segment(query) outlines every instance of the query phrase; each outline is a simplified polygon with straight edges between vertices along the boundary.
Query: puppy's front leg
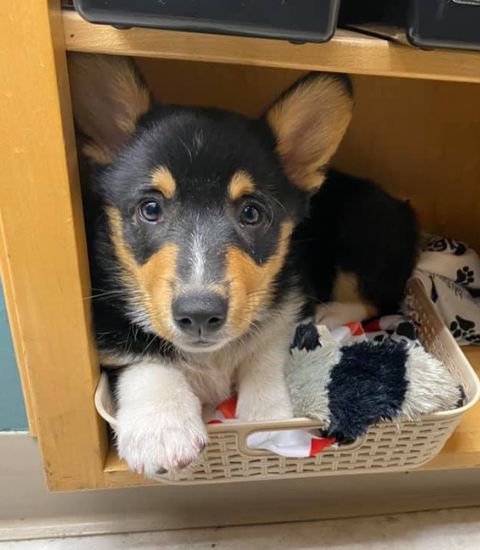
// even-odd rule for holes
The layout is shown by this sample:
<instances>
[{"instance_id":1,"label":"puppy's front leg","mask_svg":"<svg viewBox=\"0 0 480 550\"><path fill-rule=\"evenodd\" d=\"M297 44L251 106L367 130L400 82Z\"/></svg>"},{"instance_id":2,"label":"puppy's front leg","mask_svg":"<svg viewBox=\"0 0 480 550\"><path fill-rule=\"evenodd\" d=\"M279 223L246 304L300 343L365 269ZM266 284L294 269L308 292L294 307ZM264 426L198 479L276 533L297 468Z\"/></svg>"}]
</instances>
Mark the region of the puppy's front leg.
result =
<instances>
[{"instance_id":1,"label":"puppy's front leg","mask_svg":"<svg viewBox=\"0 0 480 550\"><path fill-rule=\"evenodd\" d=\"M143 362L126 368L119 378L117 389L118 407L117 446L120 457L126 460L130 468L149 477L162 470L180 469L187 466L199 456L207 441L206 429L201 416L201 403L190 387L182 372L166 364Z\"/></svg>"},{"instance_id":2,"label":"puppy's front leg","mask_svg":"<svg viewBox=\"0 0 480 550\"><path fill-rule=\"evenodd\" d=\"M237 417L243 420L277 420L293 418L293 411L284 375L284 365L288 355L288 349L285 345L285 340L278 343L267 343L266 348L251 356L240 365L238 376L238 386Z\"/></svg>"}]
</instances>

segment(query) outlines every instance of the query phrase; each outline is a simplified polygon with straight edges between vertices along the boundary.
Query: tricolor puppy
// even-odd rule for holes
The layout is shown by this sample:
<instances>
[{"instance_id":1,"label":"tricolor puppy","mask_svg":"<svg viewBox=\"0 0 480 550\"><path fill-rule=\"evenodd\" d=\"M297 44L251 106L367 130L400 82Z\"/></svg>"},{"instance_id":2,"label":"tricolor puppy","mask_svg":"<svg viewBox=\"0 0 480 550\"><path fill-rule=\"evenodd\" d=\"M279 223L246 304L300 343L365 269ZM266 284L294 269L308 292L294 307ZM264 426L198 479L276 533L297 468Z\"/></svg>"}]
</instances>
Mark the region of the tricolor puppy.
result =
<instances>
[{"instance_id":1,"label":"tricolor puppy","mask_svg":"<svg viewBox=\"0 0 480 550\"><path fill-rule=\"evenodd\" d=\"M283 365L300 314L310 305L341 299L343 304L322 305L316 314L330 324L368 316L399 301L414 258L414 239L403 243L400 255L394 242L387 244L388 235L414 233L414 220L408 208L372 185L335 174L310 201L325 179L325 169L351 119L352 101L348 79L324 73L304 79L284 94L259 121L221 110L168 106L155 103L132 62L120 57L73 55L69 62L75 116L84 141L83 154L90 162L87 202L95 328L102 365L123 367L118 378L118 451L132 469L152 477L157 471L187 467L200 453L208 440L201 414L202 404L216 404L229 395L235 385L238 392L238 417L247 420L286 419L293 415L284 380ZM370 232L372 223L380 224L380 245ZM311 219L295 229L309 214ZM367 222L370 229L356 227Z\"/></svg>"}]
</instances>

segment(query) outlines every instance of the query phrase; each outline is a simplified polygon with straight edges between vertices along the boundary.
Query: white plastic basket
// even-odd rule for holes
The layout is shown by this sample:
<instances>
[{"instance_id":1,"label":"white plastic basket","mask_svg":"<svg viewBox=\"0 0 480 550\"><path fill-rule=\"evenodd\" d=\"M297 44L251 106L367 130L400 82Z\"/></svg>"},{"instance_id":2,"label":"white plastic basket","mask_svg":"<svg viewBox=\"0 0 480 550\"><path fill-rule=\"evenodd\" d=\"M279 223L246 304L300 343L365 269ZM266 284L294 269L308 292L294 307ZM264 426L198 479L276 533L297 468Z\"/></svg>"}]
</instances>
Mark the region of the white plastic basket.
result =
<instances>
[{"instance_id":1,"label":"white plastic basket","mask_svg":"<svg viewBox=\"0 0 480 550\"><path fill-rule=\"evenodd\" d=\"M307 419L295 419L279 422L254 422L234 424L216 424L208 426L209 443L199 459L187 469L156 476L159 481L172 484L193 484L321 476L329 475L408 471L427 463L437 455L459 422L463 414L475 404L480 396L480 383L475 373L428 298L421 282L414 278L409 282L407 302L412 316L418 325L418 335L425 349L442 361L462 385L466 396L464 405L454 410L425 415L420 421L397 420L379 423L368 430L367 434L359 438L355 442L334 448L329 448L313 457L295 459L279 456L267 451L255 450L247 446L247 436L253 432L301 428L313 429L319 426L314 421ZM100 415L115 429L115 414L107 375L103 372L95 396L95 404Z\"/></svg>"}]
</instances>

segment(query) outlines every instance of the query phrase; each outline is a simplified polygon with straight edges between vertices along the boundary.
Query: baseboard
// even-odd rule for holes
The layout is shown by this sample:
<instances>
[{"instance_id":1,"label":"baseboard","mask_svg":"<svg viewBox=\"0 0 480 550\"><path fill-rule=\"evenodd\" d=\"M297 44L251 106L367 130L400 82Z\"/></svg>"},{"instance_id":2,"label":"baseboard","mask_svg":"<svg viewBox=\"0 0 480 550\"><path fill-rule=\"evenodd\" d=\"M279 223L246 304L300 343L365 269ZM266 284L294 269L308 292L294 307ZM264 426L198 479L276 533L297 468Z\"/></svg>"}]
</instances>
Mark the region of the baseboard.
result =
<instances>
[{"instance_id":1,"label":"baseboard","mask_svg":"<svg viewBox=\"0 0 480 550\"><path fill-rule=\"evenodd\" d=\"M392 474L330 477L301 480L241 483L195 487L150 487L67 493L49 493L45 486L36 441L26 433L0 433L0 540L11 540L96 534L266 523L389 514L401 512L480 505L480 469Z\"/></svg>"}]
</instances>

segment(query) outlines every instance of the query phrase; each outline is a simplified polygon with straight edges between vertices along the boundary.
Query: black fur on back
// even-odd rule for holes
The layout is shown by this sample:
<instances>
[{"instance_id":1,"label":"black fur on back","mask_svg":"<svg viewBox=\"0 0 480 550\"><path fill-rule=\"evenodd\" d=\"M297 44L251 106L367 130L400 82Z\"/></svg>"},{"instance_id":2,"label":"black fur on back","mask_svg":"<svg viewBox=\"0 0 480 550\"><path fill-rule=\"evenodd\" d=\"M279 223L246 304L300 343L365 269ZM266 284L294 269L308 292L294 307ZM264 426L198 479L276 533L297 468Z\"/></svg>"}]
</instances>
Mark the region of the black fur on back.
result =
<instances>
[{"instance_id":1,"label":"black fur on back","mask_svg":"<svg viewBox=\"0 0 480 550\"><path fill-rule=\"evenodd\" d=\"M311 200L308 218L297 229L293 238L296 255L302 272L306 295L313 299L310 303L330 302L336 274L341 271L357 275L361 296L376 306L380 313L394 313L402 300L406 283L414 268L417 251L418 231L415 213L409 204L393 197L371 181L354 177L333 170L328 173L326 181Z\"/></svg>"}]
</instances>

